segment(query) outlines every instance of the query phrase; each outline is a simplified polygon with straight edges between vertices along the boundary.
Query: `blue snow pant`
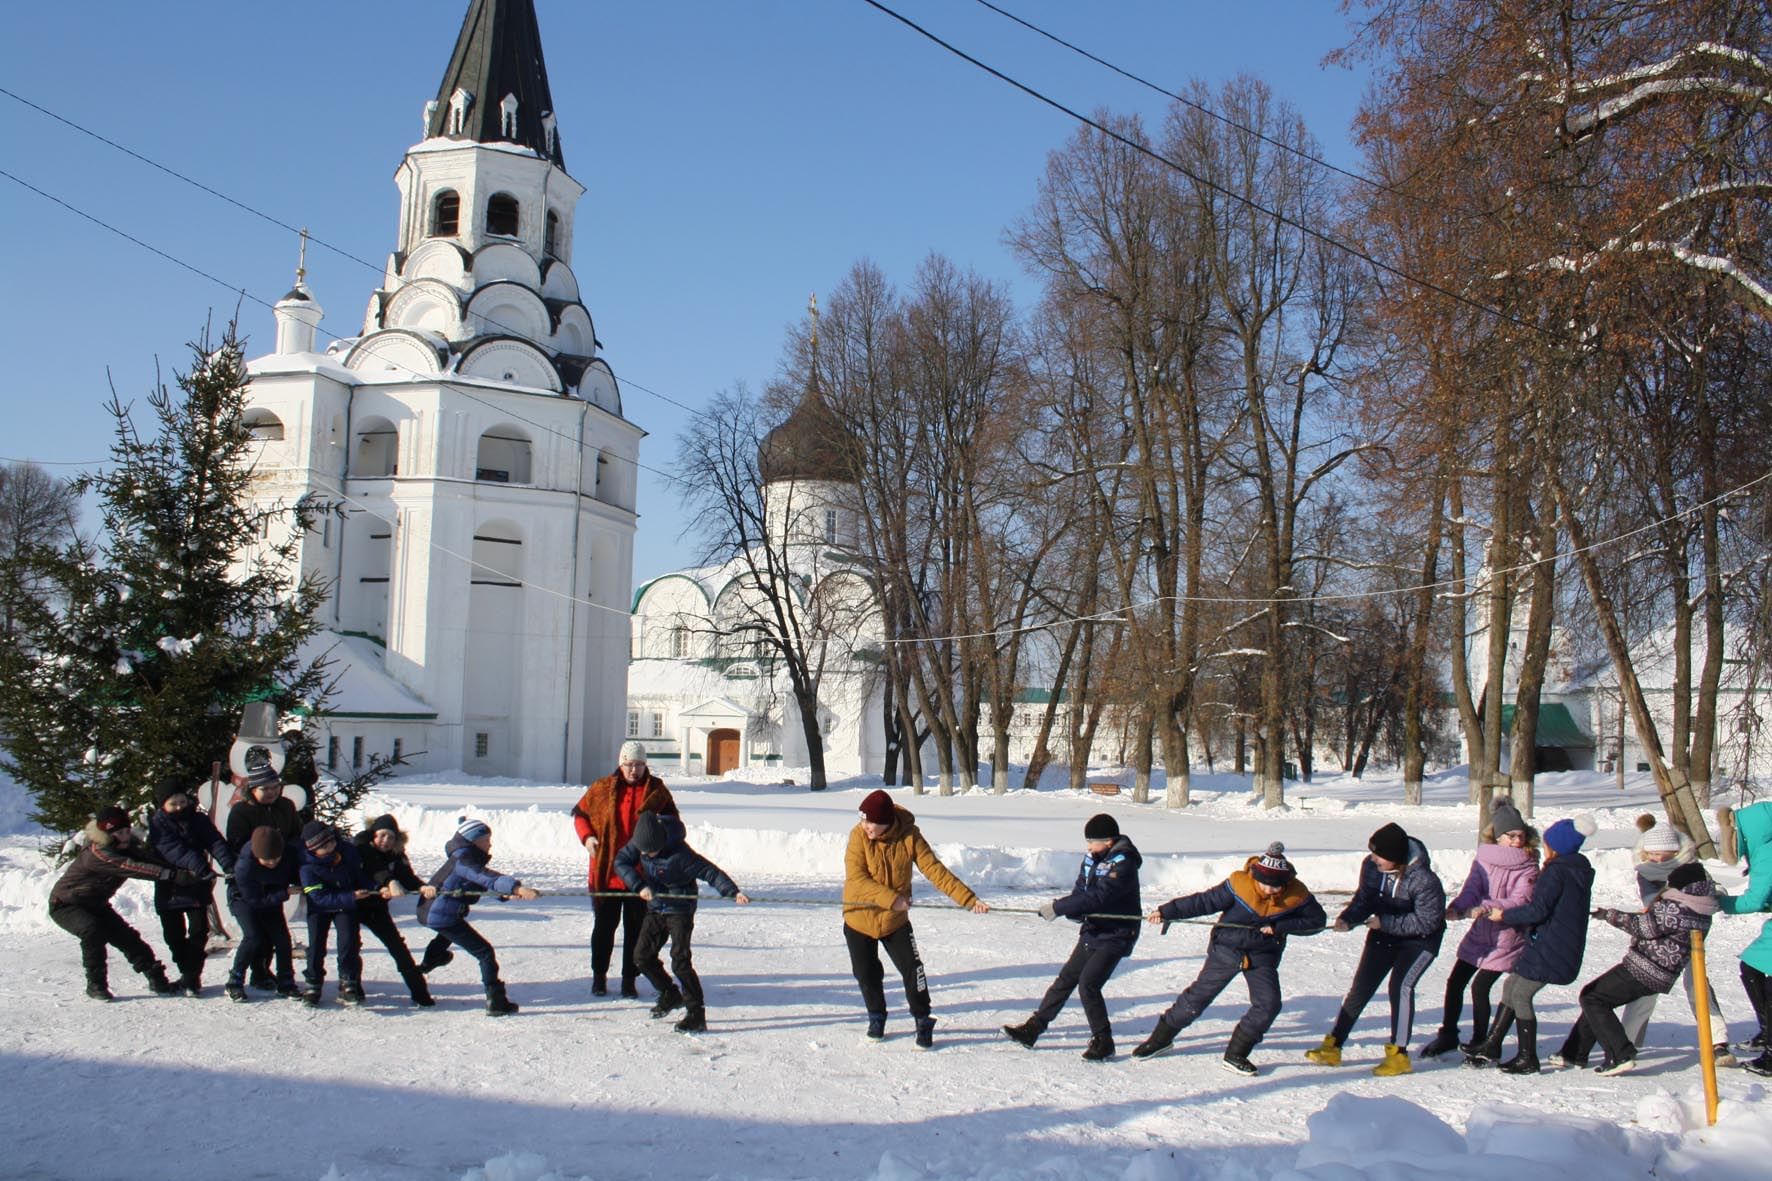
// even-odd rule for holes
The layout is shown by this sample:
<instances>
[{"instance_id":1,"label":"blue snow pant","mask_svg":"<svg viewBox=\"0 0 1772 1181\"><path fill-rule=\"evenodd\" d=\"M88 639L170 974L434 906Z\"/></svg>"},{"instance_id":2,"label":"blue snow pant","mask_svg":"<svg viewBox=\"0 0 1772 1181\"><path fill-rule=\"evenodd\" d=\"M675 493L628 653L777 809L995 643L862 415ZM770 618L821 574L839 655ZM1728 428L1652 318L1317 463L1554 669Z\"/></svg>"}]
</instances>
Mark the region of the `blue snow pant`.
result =
<instances>
[{"instance_id":1,"label":"blue snow pant","mask_svg":"<svg viewBox=\"0 0 1772 1181\"><path fill-rule=\"evenodd\" d=\"M500 984L499 966L493 946L463 919L437 930L423 957L430 962L453 943L478 961L483 985L489 987Z\"/></svg>"},{"instance_id":2,"label":"blue snow pant","mask_svg":"<svg viewBox=\"0 0 1772 1181\"><path fill-rule=\"evenodd\" d=\"M341 986L361 985L361 944L359 919L354 911L316 911L310 906L307 915L308 939L304 977L311 991L320 990L325 978L325 959L330 932L335 928L338 934L337 953L338 974Z\"/></svg>"},{"instance_id":3,"label":"blue snow pant","mask_svg":"<svg viewBox=\"0 0 1772 1181\"><path fill-rule=\"evenodd\" d=\"M1242 950L1215 943L1210 946L1197 977L1162 1016L1163 1022L1179 1031L1196 1020L1237 974L1244 976L1250 999L1250 1006L1233 1030L1232 1041L1247 1050L1260 1042L1280 1012L1282 999L1278 975L1278 955L1264 955L1258 959L1248 959Z\"/></svg>"},{"instance_id":4,"label":"blue snow pant","mask_svg":"<svg viewBox=\"0 0 1772 1181\"><path fill-rule=\"evenodd\" d=\"M1042 1031L1058 1016L1074 990L1077 994L1093 1037L1111 1039L1111 1024L1101 990L1127 952L1122 948L1090 948L1080 937L1069 957L1046 992L1031 1021Z\"/></svg>"},{"instance_id":5,"label":"blue snow pant","mask_svg":"<svg viewBox=\"0 0 1772 1181\"><path fill-rule=\"evenodd\" d=\"M1437 955L1441 940L1440 932L1430 939L1388 937L1370 930L1359 963L1330 1035L1337 1047L1345 1043L1353 1026L1385 977L1389 975L1389 994L1391 1009L1391 1044L1406 1048L1411 1036L1415 1007L1415 987Z\"/></svg>"},{"instance_id":6,"label":"blue snow pant","mask_svg":"<svg viewBox=\"0 0 1772 1181\"><path fill-rule=\"evenodd\" d=\"M241 937L227 980L231 985L244 985L249 967L256 969L263 959L275 955L276 985L285 990L294 988L294 971L291 938L284 912L281 905L254 909L241 904L230 904L230 911L241 928Z\"/></svg>"}]
</instances>

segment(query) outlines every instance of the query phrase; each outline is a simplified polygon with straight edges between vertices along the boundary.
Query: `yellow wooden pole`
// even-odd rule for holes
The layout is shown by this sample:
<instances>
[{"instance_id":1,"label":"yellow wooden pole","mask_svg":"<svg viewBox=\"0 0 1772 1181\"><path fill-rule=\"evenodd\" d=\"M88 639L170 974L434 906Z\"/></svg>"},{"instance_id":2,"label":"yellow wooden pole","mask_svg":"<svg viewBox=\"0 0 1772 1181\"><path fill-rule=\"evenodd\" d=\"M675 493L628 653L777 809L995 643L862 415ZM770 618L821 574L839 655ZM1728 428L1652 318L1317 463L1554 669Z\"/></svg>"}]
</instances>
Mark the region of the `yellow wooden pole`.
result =
<instances>
[{"instance_id":1,"label":"yellow wooden pole","mask_svg":"<svg viewBox=\"0 0 1772 1181\"><path fill-rule=\"evenodd\" d=\"M1715 1060L1711 1032L1709 990L1704 949L1704 933L1695 929L1691 931L1691 948L1694 991L1700 1062L1704 1085L1707 1123L1713 1127L1717 1121L1718 1095Z\"/></svg>"}]
</instances>

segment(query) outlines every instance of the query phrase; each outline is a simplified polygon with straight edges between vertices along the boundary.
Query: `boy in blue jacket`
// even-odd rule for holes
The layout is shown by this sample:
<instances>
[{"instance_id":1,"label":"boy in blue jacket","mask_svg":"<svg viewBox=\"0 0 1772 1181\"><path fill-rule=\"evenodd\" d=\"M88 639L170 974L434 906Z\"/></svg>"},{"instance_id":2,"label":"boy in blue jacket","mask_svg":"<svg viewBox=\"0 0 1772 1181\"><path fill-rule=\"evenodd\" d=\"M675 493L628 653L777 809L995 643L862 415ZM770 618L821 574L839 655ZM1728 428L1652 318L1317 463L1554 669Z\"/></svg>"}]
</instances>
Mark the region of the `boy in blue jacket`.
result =
<instances>
[{"instance_id":1,"label":"boy in blue jacket","mask_svg":"<svg viewBox=\"0 0 1772 1181\"><path fill-rule=\"evenodd\" d=\"M362 1004L365 998L361 983L361 952L360 927L356 910L358 901L378 894L365 871L354 844L340 841L338 831L321 821L309 821L302 830L303 854L298 871L307 906L308 939L303 1000L311 1008L320 1004L325 974L325 959L330 933L336 930L340 1001L350 1005Z\"/></svg>"},{"instance_id":2,"label":"boy in blue jacket","mask_svg":"<svg viewBox=\"0 0 1772 1181\"><path fill-rule=\"evenodd\" d=\"M200 996L202 971L210 928L208 909L212 903L216 876L211 861L225 874L231 872L236 855L207 815L197 809L187 784L177 779L160 783L155 789L156 809L149 821L149 844L169 864L189 872L195 879L189 882L157 881L154 900L165 943L180 974L175 987L192 997Z\"/></svg>"},{"instance_id":3,"label":"boy in blue jacket","mask_svg":"<svg viewBox=\"0 0 1772 1181\"><path fill-rule=\"evenodd\" d=\"M501 1016L516 1013L520 1007L508 999L493 946L466 921L472 904L486 893L532 901L540 892L522 885L516 878L495 871L489 866L492 837L490 826L480 819L461 817L456 833L445 846L446 863L432 876L429 884L437 888L434 896L421 900L418 909L419 922L436 932L425 951L418 970L427 973L453 960L450 944L459 945L479 962L488 1015Z\"/></svg>"},{"instance_id":4,"label":"boy in blue jacket","mask_svg":"<svg viewBox=\"0 0 1772 1181\"><path fill-rule=\"evenodd\" d=\"M1368 931L1359 963L1332 1030L1320 1046L1306 1053L1307 1059L1319 1065L1339 1066L1342 1047L1363 1010L1388 972L1392 1036L1374 1073L1382 1077L1411 1073L1412 1068L1406 1047L1411 1035L1416 984L1437 956L1444 935L1446 902L1443 885L1432 869L1425 846L1392 822L1373 832L1356 893L1333 925L1338 933L1363 925Z\"/></svg>"},{"instance_id":5,"label":"boy in blue jacket","mask_svg":"<svg viewBox=\"0 0 1772 1181\"><path fill-rule=\"evenodd\" d=\"M1146 916L1154 925L1218 914L1199 975L1160 1018L1150 1036L1132 1052L1135 1058L1147 1058L1169 1050L1177 1034L1198 1018L1235 975L1242 972L1249 992L1250 1006L1233 1031L1221 1063L1227 1071L1252 1076L1258 1072L1247 1055L1260 1042L1280 1011L1282 1000L1278 970L1289 935L1309 936L1321 932L1327 923L1325 912L1306 886L1298 880L1280 842L1273 842L1262 856L1250 857L1245 866L1213 889L1170 900Z\"/></svg>"},{"instance_id":6,"label":"boy in blue jacket","mask_svg":"<svg viewBox=\"0 0 1772 1181\"><path fill-rule=\"evenodd\" d=\"M649 1015L660 1019L682 1003L686 1014L673 1028L686 1033L706 1031L704 994L692 961L691 941L697 905L697 881L705 881L719 893L743 906L751 900L725 872L687 845L685 827L678 815L643 811L638 818L632 839L615 855L614 870L621 880L647 902L648 911L636 943L635 962L659 995ZM671 945L671 967L681 988L665 972L659 954L668 938Z\"/></svg>"},{"instance_id":7,"label":"boy in blue jacket","mask_svg":"<svg viewBox=\"0 0 1772 1181\"><path fill-rule=\"evenodd\" d=\"M252 831L236 857L228 895L229 908L242 932L224 992L230 1000L242 1003L248 1001L245 984L248 967L257 965L268 947L275 964L275 987L280 996L295 997L302 995L295 984L291 939L283 908L296 881L295 857L287 852L282 832L272 826L261 826Z\"/></svg>"},{"instance_id":8,"label":"boy in blue jacket","mask_svg":"<svg viewBox=\"0 0 1772 1181\"><path fill-rule=\"evenodd\" d=\"M1101 989L1123 959L1134 949L1139 933L1137 917L1142 911L1138 871L1143 859L1133 843L1121 834L1116 820L1108 814L1096 814L1084 826L1086 852L1070 895L1044 903L1039 914L1050 922L1061 915L1081 924L1076 944L1033 1015L1020 1025L1004 1025L1005 1035L1030 1049L1063 1008L1074 990L1078 993L1092 1037L1082 1057L1090 1061L1106 1060L1114 1055L1113 1033Z\"/></svg>"}]
</instances>

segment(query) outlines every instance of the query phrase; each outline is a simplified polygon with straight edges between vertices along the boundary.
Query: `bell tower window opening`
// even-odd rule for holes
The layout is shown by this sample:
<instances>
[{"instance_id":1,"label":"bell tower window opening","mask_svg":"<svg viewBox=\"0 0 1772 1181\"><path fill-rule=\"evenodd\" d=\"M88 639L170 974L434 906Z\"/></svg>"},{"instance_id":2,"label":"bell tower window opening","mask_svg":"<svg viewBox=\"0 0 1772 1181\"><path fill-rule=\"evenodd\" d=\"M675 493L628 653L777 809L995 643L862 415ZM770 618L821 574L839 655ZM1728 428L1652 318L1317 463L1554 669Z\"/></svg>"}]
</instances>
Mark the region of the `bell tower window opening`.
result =
<instances>
[{"instance_id":1,"label":"bell tower window opening","mask_svg":"<svg viewBox=\"0 0 1772 1181\"><path fill-rule=\"evenodd\" d=\"M459 86L452 94L449 101L448 129L446 134L458 136L466 134L467 111L473 102L473 95Z\"/></svg>"},{"instance_id":2,"label":"bell tower window opening","mask_svg":"<svg viewBox=\"0 0 1772 1181\"><path fill-rule=\"evenodd\" d=\"M558 257L558 236L560 220L556 212L549 210L546 215L544 237L544 254L549 257Z\"/></svg>"},{"instance_id":3,"label":"bell tower window opening","mask_svg":"<svg viewBox=\"0 0 1772 1181\"><path fill-rule=\"evenodd\" d=\"M434 237L456 237L459 231L460 197L455 190L444 190L437 194L433 204L430 235Z\"/></svg>"},{"instance_id":4,"label":"bell tower window opening","mask_svg":"<svg viewBox=\"0 0 1772 1181\"><path fill-rule=\"evenodd\" d=\"M519 103L514 94L507 94L501 102L500 106L501 118L501 136L508 140L518 140L517 121L517 114Z\"/></svg>"},{"instance_id":5,"label":"bell tower window opening","mask_svg":"<svg viewBox=\"0 0 1772 1181\"><path fill-rule=\"evenodd\" d=\"M488 202L486 216L486 232L490 235L513 237L518 236L520 223L520 208L517 199L508 193L499 193L492 196Z\"/></svg>"}]
</instances>

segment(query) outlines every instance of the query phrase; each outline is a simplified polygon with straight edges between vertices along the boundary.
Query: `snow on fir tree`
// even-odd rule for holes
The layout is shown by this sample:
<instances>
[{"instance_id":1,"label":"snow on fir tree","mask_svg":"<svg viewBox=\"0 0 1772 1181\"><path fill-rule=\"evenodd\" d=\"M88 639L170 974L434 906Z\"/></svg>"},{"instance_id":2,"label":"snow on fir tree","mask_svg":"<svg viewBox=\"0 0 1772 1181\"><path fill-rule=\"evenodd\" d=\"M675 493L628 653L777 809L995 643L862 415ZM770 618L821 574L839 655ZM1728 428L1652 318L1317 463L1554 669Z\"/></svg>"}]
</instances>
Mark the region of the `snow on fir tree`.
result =
<instances>
[{"instance_id":1,"label":"snow on fir tree","mask_svg":"<svg viewBox=\"0 0 1772 1181\"><path fill-rule=\"evenodd\" d=\"M0 596L15 626L0 648L0 762L36 799L35 820L58 832L77 831L98 807L115 801L132 808L150 801L154 783L168 778L207 779L213 760L225 758L243 705L252 700L323 709L327 686L324 658L303 663L297 649L318 631L325 587L318 579L296 577L295 551L302 532L331 507L315 500L254 508L248 495L254 439L243 419L248 378L241 343L231 323L216 344L207 335L192 345L192 364L171 389L158 382L146 399L151 431L136 423L136 408L113 393L105 408L115 421L110 468L77 481L80 494L96 496L102 523L97 535L52 547L27 548L0 567Z\"/></svg>"}]
</instances>

